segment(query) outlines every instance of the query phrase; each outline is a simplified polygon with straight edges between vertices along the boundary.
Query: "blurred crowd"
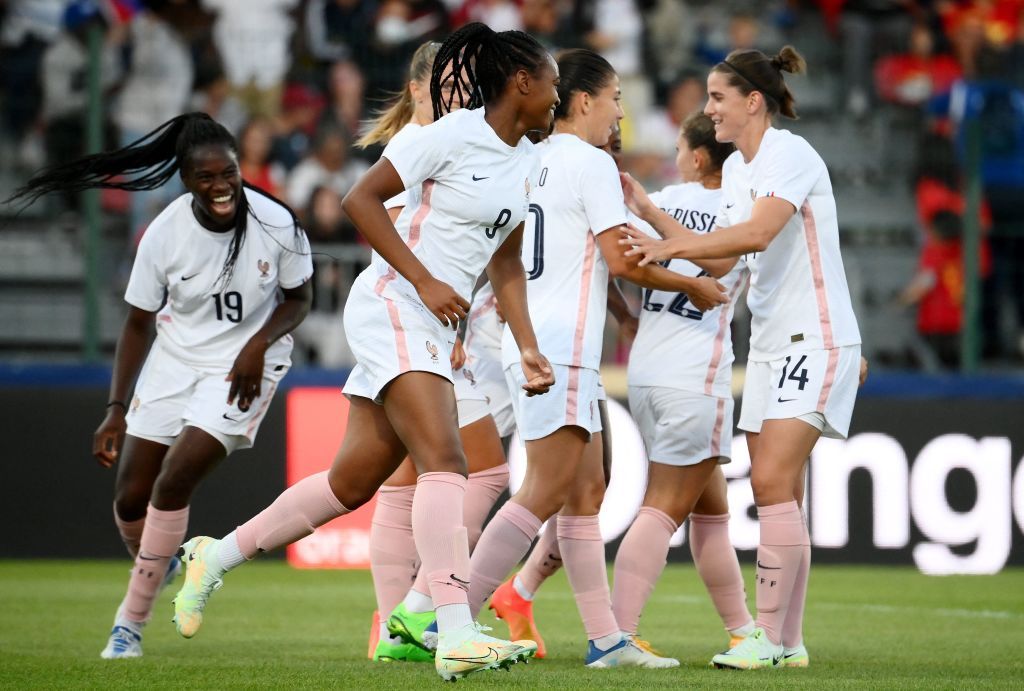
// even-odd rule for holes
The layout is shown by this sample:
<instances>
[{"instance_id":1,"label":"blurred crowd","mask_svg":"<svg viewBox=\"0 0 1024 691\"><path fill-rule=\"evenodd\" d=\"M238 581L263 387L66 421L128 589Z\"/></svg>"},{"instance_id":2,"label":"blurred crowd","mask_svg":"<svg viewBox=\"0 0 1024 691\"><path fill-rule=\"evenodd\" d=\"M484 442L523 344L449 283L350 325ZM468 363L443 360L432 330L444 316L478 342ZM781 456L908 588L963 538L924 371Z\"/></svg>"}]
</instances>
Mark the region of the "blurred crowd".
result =
<instances>
[{"instance_id":1,"label":"blurred crowd","mask_svg":"<svg viewBox=\"0 0 1024 691\"><path fill-rule=\"evenodd\" d=\"M960 240L965 205L962 169L968 120L983 121L983 204L986 348L996 357L1018 338L1024 319L1024 94L1024 0L250 0L0 0L0 166L15 166L20 174L84 153L90 35L102 35L98 49L106 145L127 144L178 113L203 109L237 133L244 177L288 202L298 213L315 243L358 243L358 235L340 210L340 199L381 152L352 147L363 123L391 94L401 89L410 54L425 40L441 38L466 21L483 21L496 30L522 29L553 49L584 46L604 54L620 73L627 117L623 124L624 166L653 187L675 180L672 162L677 129L687 114L703 106L706 69L739 47L772 51L789 41L808 54L811 69L836 75L821 104L823 117L859 121L887 110L921 136L920 163L910 172L917 202L922 263L901 300L919 306L921 334L936 335L945 356L954 361L962 311L963 279ZM170 183L165 189L129 196L105 195L104 208L122 214L135 241L147 223L181 189ZM1018 329L1008 340L1006 323Z\"/></svg>"}]
</instances>

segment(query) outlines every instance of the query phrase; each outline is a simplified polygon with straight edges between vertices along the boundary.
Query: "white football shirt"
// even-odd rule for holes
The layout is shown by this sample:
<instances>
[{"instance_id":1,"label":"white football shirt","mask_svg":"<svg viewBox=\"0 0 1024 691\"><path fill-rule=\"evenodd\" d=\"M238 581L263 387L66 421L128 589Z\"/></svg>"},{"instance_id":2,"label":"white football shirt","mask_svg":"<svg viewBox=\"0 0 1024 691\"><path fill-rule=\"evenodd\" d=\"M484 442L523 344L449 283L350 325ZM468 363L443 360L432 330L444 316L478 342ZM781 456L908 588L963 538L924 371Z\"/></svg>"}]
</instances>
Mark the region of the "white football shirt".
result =
<instances>
[{"instance_id":1,"label":"white football shirt","mask_svg":"<svg viewBox=\"0 0 1024 691\"><path fill-rule=\"evenodd\" d=\"M467 325L464 344L466 352L473 355L501 361L501 351L503 323L498 317L497 308L497 300L489 280L477 290L472 302Z\"/></svg>"},{"instance_id":2,"label":"white football shirt","mask_svg":"<svg viewBox=\"0 0 1024 691\"><path fill-rule=\"evenodd\" d=\"M417 188L412 190L405 190L384 203L385 208L389 209L405 207L410 203L418 203L418 198L414 198L410 201L410 192L414 193L419 191ZM402 146L404 141L414 135L421 127L418 123L409 122L393 136L389 143L393 143L397 146Z\"/></svg>"},{"instance_id":3,"label":"white football shirt","mask_svg":"<svg viewBox=\"0 0 1024 691\"><path fill-rule=\"evenodd\" d=\"M608 154L571 134L555 134L537 146L541 156L540 177L530 205L530 221L526 226L523 247L523 261L528 274L527 287L529 310L541 352L554 364L599 369L607 302L608 267L597 244L596 235L626 222L627 214L617 168ZM506 328L503 338L503 367L519 363L520 355L510 331Z\"/></svg>"},{"instance_id":4,"label":"white football shirt","mask_svg":"<svg viewBox=\"0 0 1024 691\"><path fill-rule=\"evenodd\" d=\"M394 225L417 257L434 277L449 284L463 297L469 299L477 280L495 251L527 216L530 194L539 173L538 160L534 145L524 137L514 148L500 139L484 118L484 108L456 111L388 145L383 154L394 166L410 194L409 201ZM380 294L386 297L420 301L414 287L374 252L368 272L377 277Z\"/></svg>"},{"instance_id":5,"label":"white football shirt","mask_svg":"<svg viewBox=\"0 0 1024 691\"><path fill-rule=\"evenodd\" d=\"M284 207L254 190L242 188L251 209L244 238L230 281L225 285L219 279L234 232L216 233L201 226L191 208L192 196L189 192L176 199L150 224L141 240L125 295L126 302L145 311L156 312L157 339L168 353L186 364L228 370L245 344L264 324L280 300L278 288L297 288L311 277L313 268L308 241L302 232L297 233L291 216ZM293 338L288 334L268 348L264 361L269 364L289 364Z\"/></svg>"},{"instance_id":6,"label":"white football shirt","mask_svg":"<svg viewBox=\"0 0 1024 691\"><path fill-rule=\"evenodd\" d=\"M822 159L804 139L785 130L768 128L755 157L747 164L737 150L724 164L722 205L717 216L717 225L725 227L749 220L755 199L768 196L780 197L794 205L796 211L765 251L745 256L751 275L747 301L752 315L750 360L767 361L777 359L787 353L854 345L861 342L857 321L852 308L840 250L836 207L828 172Z\"/></svg>"},{"instance_id":7,"label":"white football shirt","mask_svg":"<svg viewBox=\"0 0 1024 691\"><path fill-rule=\"evenodd\" d=\"M744 287L747 272L741 259L728 274L718 280L724 286L729 297L728 304L704 313L693 307L686 294L659 290L644 289L638 332L631 349L627 371L628 385L665 387L720 397L731 396L731 367L734 360L730 328L736 299ZM721 197L721 189L708 189L695 182L672 185L649 196L655 204L685 226L700 233L712 232ZM662 264L678 274L694 277L706 275L697 265L682 259L672 259ZM640 219L631 216L631 223L657 238L656 231Z\"/></svg>"}]
</instances>

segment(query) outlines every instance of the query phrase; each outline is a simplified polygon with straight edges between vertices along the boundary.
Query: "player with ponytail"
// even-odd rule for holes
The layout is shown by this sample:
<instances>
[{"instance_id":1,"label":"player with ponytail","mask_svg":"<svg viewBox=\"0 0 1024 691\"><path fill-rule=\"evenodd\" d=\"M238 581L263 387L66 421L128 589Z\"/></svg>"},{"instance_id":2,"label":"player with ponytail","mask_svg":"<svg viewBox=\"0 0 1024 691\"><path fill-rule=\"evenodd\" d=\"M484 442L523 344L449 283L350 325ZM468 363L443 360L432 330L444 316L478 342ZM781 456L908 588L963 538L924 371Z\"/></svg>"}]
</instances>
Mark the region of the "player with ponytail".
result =
<instances>
[{"instance_id":1,"label":"player with ponytail","mask_svg":"<svg viewBox=\"0 0 1024 691\"><path fill-rule=\"evenodd\" d=\"M27 204L47 193L107 188L135 191L157 188L177 173L188 190L151 222L140 243L125 296L130 308L118 341L106 417L94 435L93 454L105 468L118 463L114 507L115 522L135 565L102 657L108 659L140 657L142 634L160 590L181 571L176 554L186 534L190 497L201 480L232 451L251 446L277 386L290 367L291 332L310 310L312 266L308 244L290 208L241 180L235 140L225 128L201 112L176 117L127 147L53 166L32 177L12 198Z\"/></svg>"}]
</instances>

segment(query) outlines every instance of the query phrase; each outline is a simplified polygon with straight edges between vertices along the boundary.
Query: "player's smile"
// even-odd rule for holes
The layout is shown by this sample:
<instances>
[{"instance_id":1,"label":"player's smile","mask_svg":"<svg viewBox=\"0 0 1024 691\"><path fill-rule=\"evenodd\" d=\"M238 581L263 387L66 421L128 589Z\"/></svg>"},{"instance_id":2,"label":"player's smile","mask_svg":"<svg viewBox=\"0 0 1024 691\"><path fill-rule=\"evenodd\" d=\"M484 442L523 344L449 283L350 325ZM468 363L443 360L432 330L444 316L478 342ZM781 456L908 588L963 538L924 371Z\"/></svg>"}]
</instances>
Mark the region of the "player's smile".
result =
<instances>
[{"instance_id":1,"label":"player's smile","mask_svg":"<svg viewBox=\"0 0 1024 691\"><path fill-rule=\"evenodd\" d=\"M197 219L206 228L216 231L224 231L234 227L238 204L241 193L242 183L236 154L225 146L207 146L196 149L188 163L186 172L182 176L187 188L193 195L193 208Z\"/></svg>"}]
</instances>

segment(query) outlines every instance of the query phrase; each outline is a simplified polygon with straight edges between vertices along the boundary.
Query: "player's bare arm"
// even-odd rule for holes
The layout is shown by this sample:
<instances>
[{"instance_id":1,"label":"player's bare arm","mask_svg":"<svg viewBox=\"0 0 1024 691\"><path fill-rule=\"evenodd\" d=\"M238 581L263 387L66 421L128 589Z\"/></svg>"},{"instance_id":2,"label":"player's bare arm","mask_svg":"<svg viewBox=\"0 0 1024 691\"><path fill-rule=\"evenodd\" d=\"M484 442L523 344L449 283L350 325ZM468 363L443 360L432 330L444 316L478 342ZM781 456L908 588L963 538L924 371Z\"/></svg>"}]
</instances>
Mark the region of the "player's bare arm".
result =
<instances>
[{"instance_id":1,"label":"player's bare arm","mask_svg":"<svg viewBox=\"0 0 1024 691\"><path fill-rule=\"evenodd\" d=\"M523 369L527 382L524 388L530 396L545 393L554 383L553 371L547 359L540 353L536 337L527 307L526 288L526 274L520 257L524 224L520 223L495 252L488 264L486 271L502 314L520 351Z\"/></svg>"},{"instance_id":2,"label":"player's bare arm","mask_svg":"<svg viewBox=\"0 0 1024 691\"><path fill-rule=\"evenodd\" d=\"M371 246L391 266L412 284L426 307L444 324L456 327L459 321L466 318L470 303L449 285L434 278L400 237L383 203L404 190L404 184L391 162L382 157L359 180L342 201L342 208Z\"/></svg>"}]
</instances>

